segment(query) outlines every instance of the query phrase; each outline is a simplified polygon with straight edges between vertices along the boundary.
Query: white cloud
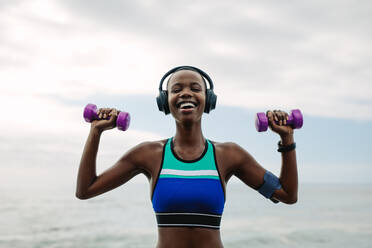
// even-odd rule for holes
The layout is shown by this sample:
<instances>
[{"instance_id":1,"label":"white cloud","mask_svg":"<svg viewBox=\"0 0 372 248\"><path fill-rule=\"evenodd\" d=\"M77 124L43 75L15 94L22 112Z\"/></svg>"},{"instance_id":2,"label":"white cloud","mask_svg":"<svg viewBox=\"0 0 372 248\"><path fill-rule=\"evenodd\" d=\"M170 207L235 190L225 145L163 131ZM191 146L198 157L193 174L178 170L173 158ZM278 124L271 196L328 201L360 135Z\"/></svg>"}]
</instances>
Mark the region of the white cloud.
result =
<instances>
[{"instance_id":1,"label":"white cloud","mask_svg":"<svg viewBox=\"0 0 372 248\"><path fill-rule=\"evenodd\" d=\"M43 164L52 161L45 154L68 153L69 162L76 162L81 154L89 125L83 122L81 106L68 105L66 101L55 101L45 96L54 96L73 101L89 98L93 95L156 95L159 80L166 71L176 65L191 64L204 69L214 80L218 104L266 110L279 108L286 110L299 108L307 115L366 120L372 120L371 36L368 31L371 19L369 12L370 2L364 2L349 8L346 3L317 1L296 3L249 1L237 1L233 3L189 2L181 4L177 2L158 3L153 1L124 2L116 1L48 1L34 0L30 1L14 1L1 5L0 21L0 103L2 107L0 127L4 140L0 144L0 151L10 164ZM125 134L113 131L106 134L102 140L102 163L108 165L125 150L143 140L161 139L158 135L131 128ZM64 163L63 159L58 156L57 163Z\"/></svg>"},{"instance_id":2,"label":"white cloud","mask_svg":"<svg viewBox=\"0 0 372 248\"><path fill-rule=\"evenodd\" d=\"M205 15L211 10L208 4L188 3L182 6L186 13L173 13L151 2L125 3L106 3L74 1L22 1L4 6L1 16L3 24L0 53L2 94L10 95L21 92L28 95L47 94L59 94L67 98L77 99L101 92L127 94L156 94L157 83L163 74L174 65L193 64L201 67L211 74L216 84L216 90L221 104L265 109L269 106L292 108L303 108L304 112L316 115L347 118L370 119L372 92L369 56L372 52L369 45L371 37L360 31L367 27L366 16L362 10L365 6L361 5L351 12L342 6L332 9L331 18L325 10L329 3L314 2L305 6L294 6L286 4L238 1L234 4L218 4L213 7L213 16ZM343 19L345 15L354 18L355 26L351 26ZM168 3L170 8L181 10L181 5ZM351 117L349 111L355 112L356 116Z\"/></svg>"},{"instance_id":3,"label":"white cloud","mask_svg":"<svg viewBox=\"0 0 372 248\"><path fill-rule=\"evenodd\" d=\"M27 95L38 94L58 94L73 98L84 97L99 92L112 93L123 92L127 94L156 92L156 88L147 87L149 82L140 75L150 75L155 73L160 55L152 49L151 44L147 43L130 33L122 32L96 30L77 16L72 16L52 1L35 1L23 3L18 6L9 7L3 12L2 21L7 28L3 31L4 35L1 41L7 45L0 49L0 56L3 61L1 70L2 94L9 95L22 92ZM150 50L152 55L148 56ZM20 65L15 64L16 60Z\"/></svg>"}]
</instances>

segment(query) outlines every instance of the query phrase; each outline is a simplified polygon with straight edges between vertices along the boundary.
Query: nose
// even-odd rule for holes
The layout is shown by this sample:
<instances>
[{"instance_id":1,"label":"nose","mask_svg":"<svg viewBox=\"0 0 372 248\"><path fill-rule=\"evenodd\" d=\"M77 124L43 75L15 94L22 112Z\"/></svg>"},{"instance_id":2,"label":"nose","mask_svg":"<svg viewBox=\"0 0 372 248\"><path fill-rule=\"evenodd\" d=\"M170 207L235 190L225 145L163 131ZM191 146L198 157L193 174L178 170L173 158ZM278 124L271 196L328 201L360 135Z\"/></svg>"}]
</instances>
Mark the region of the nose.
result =
<instances>
[{"instance_id":1,"label":"nose","mask_svg":"<svg viewBox=\"0 0 372 248\"><path fill-rule=\"evenodd\" d=\"M180 94L180 97L183 98L190 98L192 97L191 90L190 90L186 88L182 90Z\"/></svg>"}]
</instances>

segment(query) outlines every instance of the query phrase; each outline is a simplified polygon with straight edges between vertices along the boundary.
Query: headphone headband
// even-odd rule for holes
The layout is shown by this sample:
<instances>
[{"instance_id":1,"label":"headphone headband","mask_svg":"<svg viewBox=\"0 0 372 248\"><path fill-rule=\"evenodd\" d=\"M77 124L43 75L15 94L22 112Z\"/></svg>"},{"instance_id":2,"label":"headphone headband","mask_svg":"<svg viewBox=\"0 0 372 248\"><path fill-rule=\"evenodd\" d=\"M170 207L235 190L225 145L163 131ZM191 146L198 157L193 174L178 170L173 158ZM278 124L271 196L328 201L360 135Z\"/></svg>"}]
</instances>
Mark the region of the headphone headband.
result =
<instances>
[{"instance_id":1,"label":"headphone headband","mask_svg":"<svg viewBox=\"0 0 372 248\"><path fill-rule=\"evenodd\" d=\"M164 80L170 75L177 71L182 70L189 70L198 72L202 77L206 78L209 84L210 90L213 90L214 88L214 87L213 83L211 79L205 72L198 68L191 66L179 66L170 70L161 78L159 86L159 91L161 91L163 90L162 87Z\"/></svg>"}]
</instances>

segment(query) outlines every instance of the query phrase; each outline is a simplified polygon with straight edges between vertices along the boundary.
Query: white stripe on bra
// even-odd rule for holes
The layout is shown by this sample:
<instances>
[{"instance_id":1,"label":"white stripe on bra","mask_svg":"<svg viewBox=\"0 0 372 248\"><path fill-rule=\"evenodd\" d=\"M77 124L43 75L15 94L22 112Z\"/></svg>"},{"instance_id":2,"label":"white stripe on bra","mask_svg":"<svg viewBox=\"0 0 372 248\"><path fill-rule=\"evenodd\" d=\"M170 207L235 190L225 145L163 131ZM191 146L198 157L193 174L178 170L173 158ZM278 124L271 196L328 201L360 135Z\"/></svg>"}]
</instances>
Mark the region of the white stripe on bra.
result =
<instances>
[{"instance_id":1,"label":"white stripe on bra","mask_svg":"<svg viewBox=\"0 0 372 248\"><path fill-rule=\"evenodd\" d=\"M218 176L218 174L217 170L196 170L190 171L182 170L166 169L162 169L161 174L162 175L170 175L189 176Z\"/></svg>"}]
</instances>

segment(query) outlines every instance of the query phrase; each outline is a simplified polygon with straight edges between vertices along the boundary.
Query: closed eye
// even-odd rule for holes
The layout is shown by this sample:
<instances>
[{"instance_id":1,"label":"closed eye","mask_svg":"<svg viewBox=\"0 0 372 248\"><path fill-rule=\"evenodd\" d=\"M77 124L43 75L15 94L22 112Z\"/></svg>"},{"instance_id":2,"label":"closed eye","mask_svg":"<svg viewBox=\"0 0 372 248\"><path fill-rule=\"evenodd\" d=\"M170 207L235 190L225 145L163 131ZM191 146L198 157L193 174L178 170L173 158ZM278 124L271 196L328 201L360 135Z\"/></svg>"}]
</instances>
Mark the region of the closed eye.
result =
<instances>
[{"instance_id":1,"label":"closed eye","mask_svg":"<svg viewBox=\"0 0 372 248\"><path fill-rule=\"evenodd\" d=\"M171 93L172 92L173 93L177 93L181 91L181 89L172 89Z\"/></svg>"},{"instance_id":2,"label":"closed eye","mask_svg":"<svg viewBox=\"0 0 372 248\"><path fill-rule=\"evenodd\" d=\"M177 88L179 89L172 89L171 92L173 93L177 93L181 91L181 89ZM191 88L192 91L196 92L200 92L202 90L199 88Z\"/></svg>"}]
</instances>

